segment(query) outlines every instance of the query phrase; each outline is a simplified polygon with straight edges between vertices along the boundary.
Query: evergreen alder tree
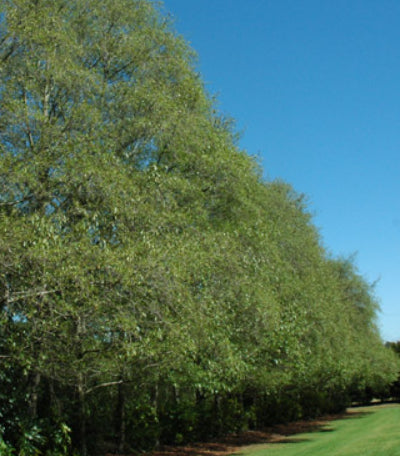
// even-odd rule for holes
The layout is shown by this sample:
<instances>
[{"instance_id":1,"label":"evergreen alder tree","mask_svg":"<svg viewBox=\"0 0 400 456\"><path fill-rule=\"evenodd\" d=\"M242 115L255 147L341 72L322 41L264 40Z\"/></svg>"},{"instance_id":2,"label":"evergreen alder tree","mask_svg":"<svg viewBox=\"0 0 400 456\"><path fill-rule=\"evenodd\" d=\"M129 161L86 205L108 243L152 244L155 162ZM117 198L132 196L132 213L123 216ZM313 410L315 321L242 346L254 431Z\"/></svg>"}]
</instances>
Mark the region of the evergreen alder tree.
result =
<instances>
[{"instance_id":1,"label":"evergreen alder tree","mask_svg":"<svg viewBox=\"0 0 400 456\"><path fill-rule=\"evenodd\" d=\"M161 12L158 5L146 0L2 0L0 4L0 449L3 453L62 455L76 450L82 455L111 451L144 450L162 443L173 443L322 412L346 405L351 392L387 384L396 377L397 365L381 345L374 321L376 308L369 288L350 264L331 259L324 250L303 201L286 183L264 183L255 162L236 146L232 121L219 115L194 68L194 55Z\"/></svg>"},{"instance_id":2,"label":"evergreen alder tree","mask_svg":"<svg viewBox=\"0 0 400 456\"><path fill-rule=\"evenodd\" d=\"M50 391L52 420L63 420L64 405L56 403L64 388L74 391L72 407L78 419L72 433L83 454L87 452L86 439L91 394L111 385L151 383L153 390L163 375L189 375L188 382L223 382L224 374L216 363L214 376L203 375L210 349L234 370L238 370L222 327L215 332L214 300L222 293L217 279L213 280L217 249L224 249L212 231L232 208L226 201L236 197L231 190L242 172L252 168L248 158L234 148L227 123L212 113L211 105L192 66L192 56L186 45L172 31L149 1L67 1L3 2L1 41L1 102L0 125L1 163L1 202L3 327L7 355L19 363L24 375L30 423L43 417L38 412L40 394ZM11 441L19 430L10 428L5 435ZM122 422L118 430L121 446L125 440ZM183 259L197 268L184 268Z\"/></svg>"}]
</instances>

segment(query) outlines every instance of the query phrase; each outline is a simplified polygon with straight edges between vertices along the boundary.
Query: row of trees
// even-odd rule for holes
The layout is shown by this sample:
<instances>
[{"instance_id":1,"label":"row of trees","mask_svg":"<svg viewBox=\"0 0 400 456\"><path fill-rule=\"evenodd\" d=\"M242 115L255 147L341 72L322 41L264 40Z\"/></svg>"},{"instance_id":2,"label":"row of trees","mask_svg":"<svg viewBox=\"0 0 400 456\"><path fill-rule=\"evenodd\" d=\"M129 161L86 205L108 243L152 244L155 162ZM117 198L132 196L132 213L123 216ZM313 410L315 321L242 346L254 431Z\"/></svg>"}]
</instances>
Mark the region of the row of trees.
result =
<instances>
[{"instance_id":1,"label":"row of trees","mask_svg":"<svg viewBox=\"0 0 400 456\"><path fill-rule=\"evenodd\" d=\"M195 71L192 52L174 31L157 6L146 0L3 0L0 6L0 357L0 451L4 454L67 454L75 448L82 456L103 451L145 450L161 444L204 438L230 431L318 414L346 406L352 395L369 388L380 394L396 378L398 366L391 352L383 347L376 325L377 304L372 290L349 260L333 258L323 247L307 210L306 201L284 182L264 182L256 162L238 148L232 122L219 114Z\"/></svg>"}]
</instances>

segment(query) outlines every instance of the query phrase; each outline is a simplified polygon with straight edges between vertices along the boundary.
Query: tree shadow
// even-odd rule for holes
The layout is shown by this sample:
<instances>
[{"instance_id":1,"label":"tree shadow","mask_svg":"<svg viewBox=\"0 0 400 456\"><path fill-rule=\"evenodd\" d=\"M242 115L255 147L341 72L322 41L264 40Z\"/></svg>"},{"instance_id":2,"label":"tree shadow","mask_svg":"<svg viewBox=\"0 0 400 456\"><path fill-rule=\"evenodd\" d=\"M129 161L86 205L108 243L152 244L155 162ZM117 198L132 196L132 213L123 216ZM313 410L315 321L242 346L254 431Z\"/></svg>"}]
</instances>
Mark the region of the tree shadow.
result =
<instances>
[{"instance_id":1,"label":"tree shadow","mask_svg":"<svg viewBox=\"0 0 400 456\"><path fill-rule=\"evenodd\" d=\"M276 442L272 442L270 443L288 444L294 444L299 443L310 442L311 440L312 439L304 438L297 438L289 437L291 438L286 438L278 441ZM238 453L236 454L240 454L242 453Z\"/></svg>"},{"instance_id":2,"label":"tree shadow","mask_svg":"<svg viewBox=\"0 0 400 456\"><path fill-rule=\"evenodd\" d=\"M253 446L266 445L278 443L283 444L294 444L309 441L309 439L301 437L293 437L299 434L314 432L333 432L335 429L326 427L328 422L334 419L339 419L338 415L328 419L307 421L300 421L292 423L272 426L260 431L249 431L232 434L218 440L218 442L209 442L197 443L185 446L173 447L166 446L157 451L152 452L150 456L225 456L235 454L239 455L244 453L244 450Z\"/></svg>"},{"instance_id":3,"label":"tree shadow","mask_svg":"<svg viewBox=\"0 0 400 456\"><path fill-rule=\"evenodd\" d=\"M226 456L234 454L238 456L243 455L250 447L255 446L275 444L292 444L303 443L311 439L300 437L300 434L323 432L334 432L336 428L332 426L332 422L336 420L362 418L374 413L364 410L358 410L353 408L343 413L325 416L321 418L313 420L304 420L291 423L275 425L258 431L247 431L229 435L218 439L218 441L211 441L179 446L165 446L156 451L151 452L146 456Z\"/></svg>"}]
</instances>

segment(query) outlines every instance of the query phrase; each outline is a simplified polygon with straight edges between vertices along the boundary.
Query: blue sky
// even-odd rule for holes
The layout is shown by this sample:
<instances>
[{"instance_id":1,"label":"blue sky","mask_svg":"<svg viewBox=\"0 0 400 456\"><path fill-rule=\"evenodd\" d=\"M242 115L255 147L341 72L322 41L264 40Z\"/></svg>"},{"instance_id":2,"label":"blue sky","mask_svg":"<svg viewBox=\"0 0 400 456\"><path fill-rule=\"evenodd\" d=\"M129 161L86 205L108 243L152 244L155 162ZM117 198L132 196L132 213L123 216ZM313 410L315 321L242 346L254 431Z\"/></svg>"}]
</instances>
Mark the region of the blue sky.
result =
<instances>
[{"instance_id":1,"label":"blue sky","mask_svg":"<svg viewBox=\"0 0 400 456\"><path fill-rule=\"evenodd\" d=\"M220 110L234 118L242 135L240 144L249 154L258 156L266 179L280 178L292 184L296 191L308 195L309 206L326 248L335 255L348 256L355 253L359 272L371 282L380 279L375 289L382 309L379 320L383 340L400 340L400 76L400 0L164 0L164 7L174 18L176 28L199 54L198 69L210 93L217 95Z\"/></svg>"}]
</instances>

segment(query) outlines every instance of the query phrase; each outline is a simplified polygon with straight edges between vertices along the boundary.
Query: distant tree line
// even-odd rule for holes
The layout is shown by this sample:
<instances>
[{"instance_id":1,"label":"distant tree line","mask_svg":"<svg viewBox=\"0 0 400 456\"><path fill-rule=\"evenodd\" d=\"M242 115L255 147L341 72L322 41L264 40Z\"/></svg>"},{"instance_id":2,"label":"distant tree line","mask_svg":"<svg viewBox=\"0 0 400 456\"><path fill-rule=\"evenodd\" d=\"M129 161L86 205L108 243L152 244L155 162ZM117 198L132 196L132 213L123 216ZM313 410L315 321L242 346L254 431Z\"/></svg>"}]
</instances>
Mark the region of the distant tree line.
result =
<instances>
[{"instance_id":1,"label":"distant tree line","mask_svg":"<svg viewBox=\"0 0 400 456\"><path fill-rule=\"evenodd\" d=\"M232 121L219 114L195 70L193 53L153 2L142 0L3 0L0 9L0 451L1 455L80 455L149 450L155 446L208 438L229 432L341 410L367 389L379 397L397 377L399 359L383 346L376 323L378 305L372 289L350 260L335 258L325 250L307 208L307 201L284 182L265 182L255 161L239 149Z\"/></svg>"}]
</instances>

